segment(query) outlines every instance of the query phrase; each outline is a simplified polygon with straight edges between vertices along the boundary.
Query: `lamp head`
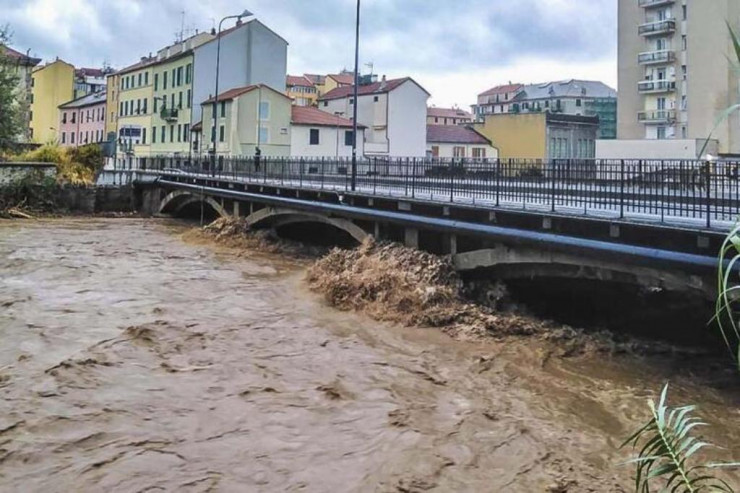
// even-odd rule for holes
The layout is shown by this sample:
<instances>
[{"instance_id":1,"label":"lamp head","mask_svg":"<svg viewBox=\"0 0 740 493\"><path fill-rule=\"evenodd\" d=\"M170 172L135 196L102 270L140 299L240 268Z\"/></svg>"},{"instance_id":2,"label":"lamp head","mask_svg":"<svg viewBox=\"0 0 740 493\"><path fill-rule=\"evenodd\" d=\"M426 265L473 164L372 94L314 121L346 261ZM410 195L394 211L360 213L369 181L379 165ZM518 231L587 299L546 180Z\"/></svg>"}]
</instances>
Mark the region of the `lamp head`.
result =
<instances>
[{"instance_id":1,"label":"lamp head","mask_svg":"<svg viewBox=\"0 0 740 493\"><path fill-rule=\"evenodd\" d=\"M248 17L254 15L253 13L246 9L238 16L241 20L241 18Z\"/></svg>"}]
</instances>

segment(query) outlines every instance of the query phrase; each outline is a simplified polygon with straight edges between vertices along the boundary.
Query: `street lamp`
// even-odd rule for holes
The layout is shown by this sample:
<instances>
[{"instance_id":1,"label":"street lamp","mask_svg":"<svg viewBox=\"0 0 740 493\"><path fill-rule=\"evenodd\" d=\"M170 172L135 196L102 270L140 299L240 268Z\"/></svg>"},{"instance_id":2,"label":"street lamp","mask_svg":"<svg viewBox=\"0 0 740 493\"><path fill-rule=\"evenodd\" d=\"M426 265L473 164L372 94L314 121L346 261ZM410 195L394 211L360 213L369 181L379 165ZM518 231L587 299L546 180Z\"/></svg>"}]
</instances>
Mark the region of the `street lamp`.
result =
<instances>
[{"instance_id":1,"label":"street lamp","mask_svg":"<svg viewBox=\"0 0 740 493\"><path fill-rule=\"evenodd\" d=\"M355 65L354 70L354 94L353 117L353 132L351 178L351 189L354 193L356 189L357 169L357 138L358 124L357 120L358 116L358 94L359 76L358 72L359 58L359 46L360 24L360 12L361 0L357 0L356 23Z\"/></svg>"},{"instance_id":2,"label":"street lamp","mask_svg":"<svg viewBox=\"0 0 740 493\"><path fill-rule=\"evenodd\" d=\"M220 54L221 36L221 31L223 22L229 19L236 19L240 20L245 17L248 17L253 15L249 10L245 9L241 14L227 16L220 20L217 37L217 51L216 66L215 87L215 91L213 107L213 116L212 139L213 151L212 172L215 172L216 154L216 137L217 115L217 111L219 91Z\"/></svg>"}]
</instances>

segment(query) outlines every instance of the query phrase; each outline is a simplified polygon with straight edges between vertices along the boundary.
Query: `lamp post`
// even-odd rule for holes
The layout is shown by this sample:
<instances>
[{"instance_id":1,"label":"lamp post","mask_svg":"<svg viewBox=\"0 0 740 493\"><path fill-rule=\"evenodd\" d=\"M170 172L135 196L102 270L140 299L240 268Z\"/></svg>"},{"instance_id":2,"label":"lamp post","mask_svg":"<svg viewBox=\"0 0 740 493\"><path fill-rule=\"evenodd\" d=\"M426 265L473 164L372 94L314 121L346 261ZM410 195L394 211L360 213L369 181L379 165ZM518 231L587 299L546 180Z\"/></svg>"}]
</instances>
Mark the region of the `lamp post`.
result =
<instances>
[{"instance_id":1,"label":"lamp post","mask_svg":"<svg viewBox=\"0 0 740 493\"><path fill-rule=\"evenodd\" d=\"M216 138L217 116L217 112L219 89L220 56L221 36L221 31L223 22L229 19L236 19L240 20L244 17L248 17L253 15L249 10L245 9L241 14L227 16L222 19L219 24L217 38L217 52L216 63L215 86L213 109L212 146L213 144L212 173L215 173L216 155Z\"/></svg>"},{"instance_id":2,"label":"lamp post","mask_svg":"<svg viewBox=\"0 0 740 493\"><path fill-rule=\"evenodd\" d=\"M359 58L359 46L360 24L360 12L361 0L357 0L356 23L355 63L354 72L354 86L353 125L353 131L351 177L351 189L354 193L356 189L357 169L357 136L358 124L357 120L358 116L358 94L359 76L358 72Z\"/></svg>"}]
</instances>

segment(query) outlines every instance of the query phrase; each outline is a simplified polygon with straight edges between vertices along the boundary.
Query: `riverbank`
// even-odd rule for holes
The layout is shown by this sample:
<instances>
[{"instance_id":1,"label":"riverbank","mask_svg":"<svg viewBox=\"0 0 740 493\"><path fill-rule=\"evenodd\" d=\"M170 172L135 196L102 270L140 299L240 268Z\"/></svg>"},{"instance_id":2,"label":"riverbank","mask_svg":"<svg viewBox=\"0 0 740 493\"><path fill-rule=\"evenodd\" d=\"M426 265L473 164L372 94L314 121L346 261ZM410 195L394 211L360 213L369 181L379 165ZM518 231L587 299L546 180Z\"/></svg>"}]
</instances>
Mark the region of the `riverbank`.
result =
<instances>
[{"instance_id":1,"label":"riverbank","mask_svg":"<svg viewBox=\"0 0 740 493\"><path fill-rule=\"evenodd\" d=\"M617 447L649 414L645 403L670 379L672 402L700 404L699 414L709 422L706 438L728 448L717 458L740 458L740 431L737 392L705 385L681 369L681 358L616 356L587 352L572 357L554 357L553 342L539 337L518 336L457 340L439 331L374 320L364 314L330 308L323 294L309 292L305 279L312 260L229 246L223 242L190 241L190 225L164 220L59 219L0 223L0 305L0 335L5 343L0 350L0 489L31 491L67 490L304 491L397 491L631 492L631 468L619 465L631 455Z\"/></svg>"}]
</instances>

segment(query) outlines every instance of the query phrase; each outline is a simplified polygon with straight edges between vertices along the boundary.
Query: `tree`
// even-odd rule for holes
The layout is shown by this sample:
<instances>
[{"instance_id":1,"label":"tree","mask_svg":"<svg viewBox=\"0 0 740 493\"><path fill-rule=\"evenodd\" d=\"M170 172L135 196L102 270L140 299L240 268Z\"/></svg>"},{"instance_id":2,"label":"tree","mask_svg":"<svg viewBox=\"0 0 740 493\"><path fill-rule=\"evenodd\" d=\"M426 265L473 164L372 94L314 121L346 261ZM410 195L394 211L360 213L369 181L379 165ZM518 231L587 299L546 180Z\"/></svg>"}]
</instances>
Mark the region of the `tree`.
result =
<instances>
[{"instance_id":1,"label":"tree","mask_svg":"<svg viewBox=\"0 0 740 493\"><path fill-rule=\"evenodd\" d=\"M12 143L16 141L17 137L21 132L21 108L17 94L19 79L12 60L7 56L5 47L9 45L10 39L10 31L8 26L0 26L0 149L8 148Z\"/></svg>"}]
</instances>

